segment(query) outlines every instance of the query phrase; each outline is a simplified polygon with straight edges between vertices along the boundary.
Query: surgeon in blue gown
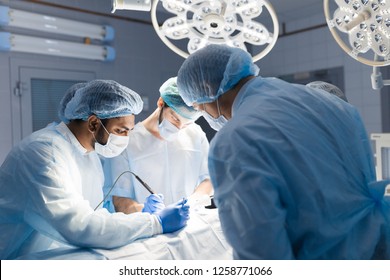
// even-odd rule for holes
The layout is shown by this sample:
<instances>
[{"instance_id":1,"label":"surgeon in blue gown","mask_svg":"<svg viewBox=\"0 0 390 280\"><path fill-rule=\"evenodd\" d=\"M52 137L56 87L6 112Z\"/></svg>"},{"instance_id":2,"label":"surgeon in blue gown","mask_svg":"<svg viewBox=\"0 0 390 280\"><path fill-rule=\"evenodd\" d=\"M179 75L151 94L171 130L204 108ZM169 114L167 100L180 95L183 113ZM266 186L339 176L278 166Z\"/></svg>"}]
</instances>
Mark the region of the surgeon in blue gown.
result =
<instances>
[{"instance_id":1,"label":"surgeon in blue gown","mask_svg":"<svg viewBox=\"0 0 390 280\"><path fill-rule=\"evenodd\" d=\"M126 215L122 213L110 213L99 205L103 198L103 171L98 154L107 157L117 156L127 147L129 134L134 125L134 116L142 110L142 100L138 94L114 81L106 80L94 80L65 95L65 100L61 103L59 115L63 121L58 124L53 123L45 128L35 132L22 141L9 153L0 169L0 259L10 259L19 258L61 246L70 246L110 249L125 245L137 239L175 231L185 226L188 219L188 205L182 202L168 206L153 214L148 212Z\"/></svg>"},{"instance_id":2,"label":"surgeon in blue gown","mask_svg":"<svg viewBox=\"0 0 390 280\"><path fill-rule=\"evenodd\" d=\"M293 84L277 79L258 76L259 69L252 61L251 56L243 50L222 45L210 45L189 56L178 71L178 83L179 91L186 103L201 111L208 122L218 132L211 142L209 154L209 172L215 191L215 199L224 232L233 249L235 259L390 259L390 225L389 196L384 195L388 181L376 182L375 170L369 140L360 116L355 108L340 98L327 92L302 85Z\"/></svg>"}]
</instances>

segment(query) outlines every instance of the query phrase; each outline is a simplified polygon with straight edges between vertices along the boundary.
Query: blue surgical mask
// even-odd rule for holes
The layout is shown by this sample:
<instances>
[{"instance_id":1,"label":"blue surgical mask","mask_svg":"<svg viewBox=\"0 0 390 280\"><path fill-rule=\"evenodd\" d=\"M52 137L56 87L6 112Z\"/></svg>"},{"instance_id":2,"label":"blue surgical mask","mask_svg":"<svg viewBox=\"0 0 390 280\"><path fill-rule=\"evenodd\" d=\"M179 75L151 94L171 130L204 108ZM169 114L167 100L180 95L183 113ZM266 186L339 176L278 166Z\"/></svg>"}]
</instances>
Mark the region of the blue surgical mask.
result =
<instances>
[{"instance_id":1,"label":"blue surgical mask","mask_svg":"<svg viewBox=\"0 0 390 280\"><path fill-rule=\"evenodd\" d=\"M220 112L218 101L218 98L217 100L217 104L218 112L219 116L216 118L212 117L205 109L205 107L202 113L203 116L211 127L212 128L217 131L219 131L228 121Z\"/></svg>"}]
</instances>

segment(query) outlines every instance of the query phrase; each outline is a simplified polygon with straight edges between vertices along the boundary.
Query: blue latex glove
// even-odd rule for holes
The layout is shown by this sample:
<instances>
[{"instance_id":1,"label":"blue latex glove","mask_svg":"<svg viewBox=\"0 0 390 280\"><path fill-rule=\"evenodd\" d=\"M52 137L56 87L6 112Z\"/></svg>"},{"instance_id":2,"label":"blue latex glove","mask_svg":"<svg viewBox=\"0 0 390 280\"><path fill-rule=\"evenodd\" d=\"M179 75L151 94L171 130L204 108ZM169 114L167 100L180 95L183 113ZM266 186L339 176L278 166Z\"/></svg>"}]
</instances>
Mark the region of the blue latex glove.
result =
<instances>
[{"instance_id":1,"label":"blue latex glove","mask_svg":"<svg viewBox=\"0 0 390 280\"><path fill-rule=\"evenodd\" d=\"M189 218L189 210L190 206L187 204L187 199L183 199L176 203L167 206L166 208L155 214L159 219L163 229L163 233L168 233L176 231L182 228L186 225Z\"/></svg>"},{"instance_id":2,"label":"blue latex glove","mask_svg":"<svg viewBox=\"0 0 390 280\"><path fill-rule=\"evenodd\" d=\"M151 194L151 195L147 197L144 203L144 207L142 210L142 212L147 212L151 214L153 214L156 212L158 212L165 208L165 204L163 202L164 196L161 194Z\"/></svg>"}]
</instances>

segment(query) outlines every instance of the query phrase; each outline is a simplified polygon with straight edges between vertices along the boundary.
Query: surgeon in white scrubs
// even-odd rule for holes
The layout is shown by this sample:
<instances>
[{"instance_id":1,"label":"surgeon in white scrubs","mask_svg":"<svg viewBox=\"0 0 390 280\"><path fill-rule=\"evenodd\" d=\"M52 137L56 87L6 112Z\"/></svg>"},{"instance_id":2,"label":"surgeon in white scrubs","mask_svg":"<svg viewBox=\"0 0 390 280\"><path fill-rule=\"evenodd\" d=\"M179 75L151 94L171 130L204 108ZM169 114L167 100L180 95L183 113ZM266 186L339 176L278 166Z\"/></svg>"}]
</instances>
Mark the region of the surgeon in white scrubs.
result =
<instances>
[{"instance_id":1,"label":"surgeon in white scrubs","mask_svg":"<svg viewBox=\"0 0 390 280\"><path fill-rule=\"evenodd\" d=\"M105 157L113 157L118 155L126 148L130 131L134 125L134 115L140 112L143 104L139 95L128 88L113 81L101 80L94 80L79 88L65 104L63 112L65 123L53 124L34 133L25 139L10 152L0 168L0 259L12 259L53 248L53 244L64 244L82 247L111 249L127 244L137 239L175 231L186 225L189 208L185 201L168 206L155 214L145 213L137 213L130 215L119 213L112 214L98 205L102 199L103 170L97 153Z\"/></svg>"},{"instance_id":2,"label":"surgeon in white scrubs","mask_svg":"<svg viewBox=\"0 0 390 280\"><path fill-rule=\"evenodd\" d=\"M117 178L125 171L132 171L150 186L162 199L149 204L156 209L175 202L184 197L189 197L191 201L196 201L213 193L213 189L209 179L207 160L209 145L208 141L200 126L193 122L201 115L191 107L187 106L179 95L176 83L176 76L167 80L160 88L160 97L157 102L158 108L145 120L135 125L134 129L130 135L129 146L121 156L111 159L105 160L104 167L106 178L105 193L109 193L113 196L104 205L112 212L117 211L127 213L145 211L144 201L148 201L149 192L129 173L122 175L117 181L116 185L112 187Z\"/></svg>"}]
</instances>

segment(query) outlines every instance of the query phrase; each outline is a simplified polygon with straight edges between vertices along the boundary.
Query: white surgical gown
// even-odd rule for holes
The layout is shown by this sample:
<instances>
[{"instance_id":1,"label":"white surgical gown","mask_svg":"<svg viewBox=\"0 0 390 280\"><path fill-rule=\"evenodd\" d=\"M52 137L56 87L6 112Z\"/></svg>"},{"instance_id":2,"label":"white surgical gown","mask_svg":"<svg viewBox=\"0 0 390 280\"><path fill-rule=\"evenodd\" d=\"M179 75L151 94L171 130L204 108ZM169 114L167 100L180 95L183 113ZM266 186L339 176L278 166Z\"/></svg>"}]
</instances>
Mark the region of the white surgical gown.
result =
<instances>
[{"instance_id":1,"label":"white surgical gown","mask_svg":"<svg viewBox=\"0 0 390 280\"><path fill-rule=\"evenodd\" d=\"M142 123L138 123L130 133L129 147L119 156L111 159L104 159L104 170L107 181L104 189L106 194L115 180L123 171L130 170L136 174L152 188L156 193L160 193L164 195L164 203L168 205L192 194L195 188L203 181L209 178L207 163L209 144L205 134L197 124L191 124L179 131L178 139L171 141L160 140L154 136L146 129ZM111 195L130 198L142 204L150 193L130 174L126 172L118 181L112 191ZM108 201L105 206L111 211L115 211L111 201Z\"/></svg>"},{"instance_id":2,"label":"white surgical gown","mask_svg":"<svg viewBox=\"0 0 390 280\"><path fill-rule=\"evenodd\" d=\"M148 237L161 232L161 226L155 216L144 213L125 215L121 213L110 214L106 209L93 210L102 198L103 177L100 162L95 152L87 153L64 123L56 125L51 125L34 133L23 141L10 152L0 169L0 259L11 259L32 253L46 250L56 241L82 247L90 247L110 249L127 244L139 238Z\"/></svg>"},{"instance_id":3,"label":"white surgical gown","mask_svg":"<svg viewBox=\"0 0 390 280\"><path fill-rule=\"evenodd\" d=\"M390 258L389 241L389 203L382 197L385 184L375 183L375 173L370 145L359 114L354 107L335 96L299 85L290 84L277 79L256 77L243 86L234 101L232 118L216 135L211 143L209 155L209 168L223 230L234 250L234 257L240 259L353 259Z\"/></svg>"}]
</instances>

